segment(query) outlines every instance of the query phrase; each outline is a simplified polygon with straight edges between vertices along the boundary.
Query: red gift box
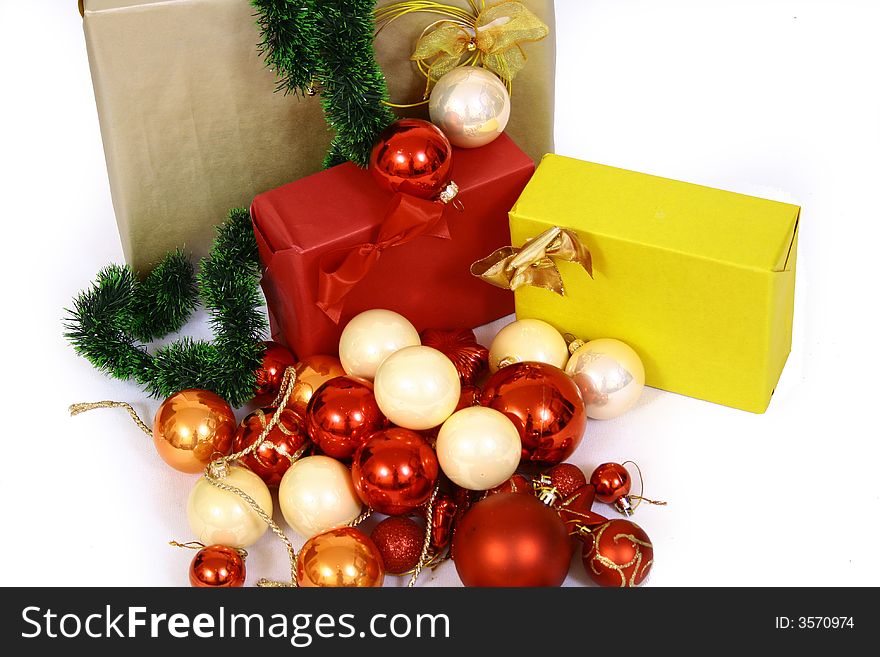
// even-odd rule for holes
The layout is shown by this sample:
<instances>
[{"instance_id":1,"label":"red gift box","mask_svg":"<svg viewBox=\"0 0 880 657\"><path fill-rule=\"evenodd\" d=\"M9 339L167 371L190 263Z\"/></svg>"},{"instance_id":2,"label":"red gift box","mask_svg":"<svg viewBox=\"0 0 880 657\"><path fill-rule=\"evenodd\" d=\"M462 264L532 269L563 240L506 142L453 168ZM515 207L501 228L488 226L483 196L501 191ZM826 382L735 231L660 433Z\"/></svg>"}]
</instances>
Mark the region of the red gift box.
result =
<instances>
[{"instance_id":1,"label":"red gift box","mask_svg":"<svg viewBox=\"0 0 880 657\"><path fill-rule=\"evenodd\" d=\"M262 286L267 300L273 339L287 344L300 358L315 354L336 354L341 331L352 317L367 309L386 308L404 315L419 329L475 327L513 312L513 296L508 291L490 286L469 274L470 264L496 249L510 244L508 213L535 170L533 162L504 134L492 143L478 149L454 149L452 178L458 185L463 212L450 205L443 207L442 218L448 228L448 238L438 237L444 230L434 230L400 245L376 249L375 243L395 197L378 186L370 173L348 162L257 196L252 203L251 213L263 268ZM318 304L320 271L339 265L357 245L367 245L374 261L343 301L338 322L334 322Z\"/></svg>"}]
</instances>

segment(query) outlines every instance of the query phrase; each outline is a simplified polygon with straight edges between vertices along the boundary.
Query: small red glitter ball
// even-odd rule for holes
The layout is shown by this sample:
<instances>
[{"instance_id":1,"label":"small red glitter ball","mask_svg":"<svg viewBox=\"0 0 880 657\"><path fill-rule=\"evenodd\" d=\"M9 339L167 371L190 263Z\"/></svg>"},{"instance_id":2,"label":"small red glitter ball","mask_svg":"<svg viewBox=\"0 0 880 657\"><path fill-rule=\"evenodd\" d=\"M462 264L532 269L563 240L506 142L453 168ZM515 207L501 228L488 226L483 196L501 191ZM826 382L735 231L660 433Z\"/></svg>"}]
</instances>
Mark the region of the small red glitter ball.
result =
<instances>
[{"instance_id":1,"label":"small red glitter ball","mask_svg":"<svg viewBox=\"0 0 880 657\"><path fill-rule=\"evenodd\" d=\"M402 574L414 568L419 561L425 538L425 529L410 518L405 516L394 516L385 519L375 526L371 533L370 537L380 552L384 563L386 572L390 574Z\"/></svg>"},{"instance_id":2,"label":"small red glitter ball","mask_svg":"<svg viewBox=\"0 0 880 657\"><path fill-rule=\"evenodd\" d=\"M568 463L561 463L548 470L546 474L550 477L551 486L555 487L562 498L566 498L585 485L587 482L585 474L575 465Z\"/></svg>"}]
</instances>

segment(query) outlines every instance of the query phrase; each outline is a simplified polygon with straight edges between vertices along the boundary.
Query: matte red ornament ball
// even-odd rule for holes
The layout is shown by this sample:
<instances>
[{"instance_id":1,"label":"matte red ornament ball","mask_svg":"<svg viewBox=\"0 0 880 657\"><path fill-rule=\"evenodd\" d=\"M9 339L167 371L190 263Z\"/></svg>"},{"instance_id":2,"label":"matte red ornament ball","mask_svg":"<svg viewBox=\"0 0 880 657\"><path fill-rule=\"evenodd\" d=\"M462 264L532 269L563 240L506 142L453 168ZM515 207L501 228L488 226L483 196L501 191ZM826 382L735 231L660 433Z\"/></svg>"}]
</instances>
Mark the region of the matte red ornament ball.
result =
<instances>
[{"instance_id":1,"label":"matte red ornament ball","mask_svg":"<svg viewBox=\"0 0 880 657\"><path fill-rule=\"evenodd\" d=\"M266 406L272 403L279 392L286 368L295 366L297 361L295 355L285 346L273 341L264 341L265 349L261 366L256 370L257 383L253 402L258 406Z\"/></svg>"},{"instance_id":2,"label":"matte red ornament ball","mask_svg":"<svg viewBox=\"0 0 880 657\"><path fill-rule=\"evenodd\" d=\"M244 586L246 575L244 560L237 550L223 545L212 545L203 548L198 551L192 560L189 571L189 575L191 586L196 587L225 588Z\"/></svg>"},{"instance_id":3,"label":"matte red ornament ball","mask_svg":"<svg viewBox=\"0 0 880 657\"><path fill-rule=\"evenodd\" d=\"M650 572L654 557L652 544L646 533L636 523L623 519L609 520L592 531L592 540L585 541L582 551L582 558L587 574L599 585L605 587L634 587L642 583Z\"/></svg>"},{"instance_id":4,"label":"matte red ornament ball","mask_svg":"<svg viewBox=\"0 0 880 657\"><path fill-rule=\"evenodd\" d=\"M291 464L290 458L309 442L305 421L301 414L289 407L282 409L278 422L257 449L241 459L243 463L262 479L269 487L277 487ZM266 408L257 410L243 419L236 432L233 442L233 451L238 452L244 450L257 440L277 412L275 408Z\"/></svg>"},{"instance_id":5,"label":"matte red ornament ball","mask_svg":"<svg viewBox=\"0 0 880 657\"><path fill-rule=\"evenodd\" d=\"M525 587L558 586L563 582L568 572L571 555L571 544L566 527L555 511L533 496L514 493L502 493L487 497L474 505L466 512L457 525L453 536L452 553L456 569L464 586L503 587Z\"/></svg>"},{"instance_id":6,"label":"matte red ornament ball","mask_svg":"<svg viewBox=\"0 0 880 657\"><path fill-rule=\"evenodd\" d=\"M572 494L578 489L587 484L586 476L581 469L570 463L561 463L548 470L546 474L550 479L550 485L556 488L560 495L564 498Z\"/></svg>"},{"instance_id":7,"label":"matte red ornament ball","mask_svg":"<svg viewBox=\"0 0 880 657\"><path fill-rule=\"evenodd\" d=\"M387 517L376 525L372 531L370 537L378 549L382 557L386 572L393 574L403 574L416 566L419 560L425 539L425 529L409 517L403 516Z\"/></svg>"},{"instance_id":8,"label":"matte red ornament ball","mask_svg":"<svg viewBox=\"0 0 880 657\"><path fill-rule=\"evenodd\" d=\"M612 504L629 493L631 485L630 476L624 465L610 462L599 465L591 475L590 482L595 488L597 500L603 503Z\"/></svg>"}]
</instances>

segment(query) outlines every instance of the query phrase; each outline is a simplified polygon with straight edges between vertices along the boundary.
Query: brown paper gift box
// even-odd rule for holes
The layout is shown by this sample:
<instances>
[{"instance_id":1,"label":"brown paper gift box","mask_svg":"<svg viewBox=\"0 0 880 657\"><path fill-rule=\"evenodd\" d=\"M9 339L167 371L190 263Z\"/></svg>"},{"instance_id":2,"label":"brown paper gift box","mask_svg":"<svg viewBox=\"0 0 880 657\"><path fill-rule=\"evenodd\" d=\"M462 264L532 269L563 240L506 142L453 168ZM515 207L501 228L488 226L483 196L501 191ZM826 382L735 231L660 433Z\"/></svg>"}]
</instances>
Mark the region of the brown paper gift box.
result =
<instances>
[{"instance_id":1,"label":"brown paper gift box","mask_svg":"<svg viewBox=\"0 0 880 657\"><path fill-rule=\"evenodd\" d=\"M197 258L206 254L214 237L213 226L223 221L229 208L247 206L255 195L318 171L331 137L324 121L318 98L301 98L276 92L275 75L264 65L256 45L261 39L249 0L83 0L84 28L114 206L125 258L137 270L148 271L169 250L183 245ZM552 0L523 0L526 5L551 27L550 37L524 46L529 62L514 81L509 135L534 160L553 150L554 20ZM422 99L426 81L409 57L421 31L438 17L417 12L397 20L383 30L376 41L377 59L385 72L392 101L404 104ZM425 116L425 108L402 111L400 115ZM467 0L453 0L452 4L467 7ZM395 0L380 0L379 7Z\"/></svg>"},{"instance_id":2,"label":"brown paper gift box","mask_svg":"<svg viewBox=\"0 0 880 657\"><path fill-rule=\"evenodd\" d=\"M319 170L331 136L324 121L319 100L275 93L276 79L258 54L259 33L249 0L84 0L84 27L114 206L126 260L137 270L149 270L167 251L183 245L197 257L205 256L214 236L213 226L223 221L229 208L247 206L255 195Z\"/></svg>"}]
</instances>

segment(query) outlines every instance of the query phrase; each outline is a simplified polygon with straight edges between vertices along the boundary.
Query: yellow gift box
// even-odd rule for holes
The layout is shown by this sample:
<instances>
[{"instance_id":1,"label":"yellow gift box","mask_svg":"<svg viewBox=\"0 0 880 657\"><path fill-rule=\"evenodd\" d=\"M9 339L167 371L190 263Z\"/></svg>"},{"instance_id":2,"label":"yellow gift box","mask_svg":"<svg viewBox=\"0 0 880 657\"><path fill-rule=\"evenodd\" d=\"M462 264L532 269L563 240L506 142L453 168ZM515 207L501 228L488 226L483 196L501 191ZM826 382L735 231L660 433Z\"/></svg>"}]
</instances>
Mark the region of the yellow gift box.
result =
<instances>
[{"instance_id":1,"label":"yellow gift box","mask_svg":"<svg viewBox=\"0 0 880 657\"><path fill-rule=\"evenodd\" d=\"M517 318L542 318L562 332L584 339L614 337L631 345L644 361L647 385L758 413L765 411L790 351L799 212L796 206L553 155L546 155L510 214L512 245L520 246L554 225L573 230L593 255L593 278L576 262L557 261L566 295L527 285L515 290Z\"/></svg>"}]
</instances>

